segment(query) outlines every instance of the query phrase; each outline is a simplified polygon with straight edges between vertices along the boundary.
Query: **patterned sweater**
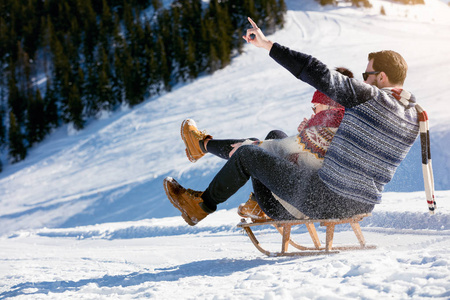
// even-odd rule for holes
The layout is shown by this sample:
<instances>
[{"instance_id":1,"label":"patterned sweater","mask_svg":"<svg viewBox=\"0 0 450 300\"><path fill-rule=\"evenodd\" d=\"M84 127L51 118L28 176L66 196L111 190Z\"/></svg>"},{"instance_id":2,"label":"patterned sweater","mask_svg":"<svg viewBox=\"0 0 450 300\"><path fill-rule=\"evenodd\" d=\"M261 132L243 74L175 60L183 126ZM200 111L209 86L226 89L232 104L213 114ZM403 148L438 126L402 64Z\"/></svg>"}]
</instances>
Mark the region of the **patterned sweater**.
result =
<instances>
[{"instance_id":1,"label":"patterned sweater","mask_svg":"<svg viewBox=\"0 0 450 300\"><path fill-rule=\"evenodd\" d=\"M328 126L321 124L322 125L311 126L307 126L297 135L282 139L270 140L265 140L258 143L260 147L280 157L287 159L301 167L305 167L311 169L318 169L322 167L325 155L338 128L338 125ZM340 119L334 123L338 123L342 120L342 115L336 115L335 118Z\"/></svg>"},{"instance_id":2,"label":"patterned sweater","mask_svg":"<svg viewBox=\"0 0 450 300\"><path fill-rule=\"evenodd\" d=\"M270 52L270 56L299 79L309 84L346 108L343 120L336 133L326 155L323 166L318 172L321 179L329 189L342 196L350 199L370 204L377 204L381 202L381 194L385 185L391 180L397 168L408 152L418 135L419 127L417 113L414 107L415 99L413 95L408 100L410 105L404 106L387 91L347 77L331 69L315 58L309 55L294 51L275 43Z\"/></svg>"}]
</instances>

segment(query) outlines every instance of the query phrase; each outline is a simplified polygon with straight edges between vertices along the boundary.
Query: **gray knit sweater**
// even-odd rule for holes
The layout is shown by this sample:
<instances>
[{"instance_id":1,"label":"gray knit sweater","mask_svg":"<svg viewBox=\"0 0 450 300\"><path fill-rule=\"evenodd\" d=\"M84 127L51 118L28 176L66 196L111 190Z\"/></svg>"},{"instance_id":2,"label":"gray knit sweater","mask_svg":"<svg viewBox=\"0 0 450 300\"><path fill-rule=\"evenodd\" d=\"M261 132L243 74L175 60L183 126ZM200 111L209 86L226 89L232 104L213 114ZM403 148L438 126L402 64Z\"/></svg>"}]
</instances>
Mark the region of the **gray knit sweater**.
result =
<instances>
[{"instance_id":1,"label":"gray knit sweater","mask_svg":"<svg viewBox=\"0 0 450 300\"><path fill-rule=\"evenodd\" d=\"M275 43L270 52L270 56L299 79L311 85L337 102L346 107L344 118L326 154L323 166L319 171L319 176L329 189L346 198L370 204L376 204L381 202L381 194L385 185L391 180L397 168L408 152L418 135L419 127L417 113L414 107L415 99L413 95L408 100L409 104L406 108L387 91L347 77L330 69L324 64L312 56L294 51Z\"/></svg>"}]
</instances>

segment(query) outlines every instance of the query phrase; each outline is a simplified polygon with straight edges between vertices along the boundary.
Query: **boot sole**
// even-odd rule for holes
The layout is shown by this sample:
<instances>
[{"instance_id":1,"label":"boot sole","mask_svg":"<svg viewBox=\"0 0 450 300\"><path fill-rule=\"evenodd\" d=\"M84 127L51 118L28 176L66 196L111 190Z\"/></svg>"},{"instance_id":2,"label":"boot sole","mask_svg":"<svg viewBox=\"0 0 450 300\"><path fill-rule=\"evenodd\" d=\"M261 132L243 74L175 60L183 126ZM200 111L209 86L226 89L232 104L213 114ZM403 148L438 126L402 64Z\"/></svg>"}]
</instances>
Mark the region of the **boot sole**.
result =
<instances>
[{"instance_id":1,"label":"boot sole","mask_svg":"<svg viewBox=\"0 0 450 300\"><path fill-rule=\"evenodd\" d=\"M185 150L187 158L193 163L194 163L198 160L196 159L194 159L192 155L189 151L188 149L189 149L188 143L186 141L186 135L185 137L183 129L185 125L185 124L192 120L189 119L187 119L182 122L180 133L181 135L181 137L184 143L186 148Z\"/></svg>"},{"instance_id":2,"label":"boot sole","mask_svg":"<svg viewBox=\"0 0 450 300\"><path fill-rule=\"evenodd\" d=\"M178 209L181 213L182 218L191 226L194 226L198 223L192 220L182 207L181 207L176 199L173 199L169 192L169 188L168 186L169 180L165 179L164 180L164 189L167 196L170 201L174 207Z\"/></svg>"},{"instance_id":3,"label":"boot sole","mask_svg":"<svg viewBox=\"0 0 450 300\"><path fill-rule=\"evenodd\" d=\"M251 213L244 213L241 211L241 207L238 207L238 212L237 210L238 215L244 218L249 218L253 221L252 222L258 223L261 222L272 221L274 220L268 217L262 217L258 215L255 215Z\"/></svg>"},{"instance_id":4,"label":"boot sole","mask_svg":"<svg viewBox=\"0 0 450 300\"><path fill-rule=\"evenodd\" d=\"M249 218L253 221L251 222L258 223L270 221L273 221L273 219L266 217L268 218L262 218L256 215L240 213L242 212L238 211L238 215L241 217L245 218Z\"/></svg>"}]
</instances>

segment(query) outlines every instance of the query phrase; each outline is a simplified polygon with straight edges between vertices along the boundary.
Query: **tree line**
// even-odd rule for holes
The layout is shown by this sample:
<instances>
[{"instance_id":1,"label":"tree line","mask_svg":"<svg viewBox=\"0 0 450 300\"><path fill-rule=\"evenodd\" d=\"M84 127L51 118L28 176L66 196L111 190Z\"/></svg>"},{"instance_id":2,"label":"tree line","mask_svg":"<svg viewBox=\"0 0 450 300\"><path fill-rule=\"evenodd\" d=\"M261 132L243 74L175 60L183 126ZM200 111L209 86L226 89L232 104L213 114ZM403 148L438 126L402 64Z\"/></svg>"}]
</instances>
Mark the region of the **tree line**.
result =
<instances>
[{"instance_id":1,"label":"tree line","mask_svg":"<svg viewBox=\"0 0 450 300\"><path fill-rule=\"evenodd\" d=\"M241 37L248 27L247 16L264 25L266 33L282 26L286 9L284 0L210 0L208 4L198 0L176 0L168 7L163 7L161 0L0 0L0 149L7 149L11 163L25 159L29 148L43 140L51 130L69 122L77 130L82 129L88 119L96 116L103 111L112 111L124 103L132 106L172 88L176 83L191 80L202 74L212 73L230 63L232 56L240 52L244 43Z\"/></svg>"}]
</instances>

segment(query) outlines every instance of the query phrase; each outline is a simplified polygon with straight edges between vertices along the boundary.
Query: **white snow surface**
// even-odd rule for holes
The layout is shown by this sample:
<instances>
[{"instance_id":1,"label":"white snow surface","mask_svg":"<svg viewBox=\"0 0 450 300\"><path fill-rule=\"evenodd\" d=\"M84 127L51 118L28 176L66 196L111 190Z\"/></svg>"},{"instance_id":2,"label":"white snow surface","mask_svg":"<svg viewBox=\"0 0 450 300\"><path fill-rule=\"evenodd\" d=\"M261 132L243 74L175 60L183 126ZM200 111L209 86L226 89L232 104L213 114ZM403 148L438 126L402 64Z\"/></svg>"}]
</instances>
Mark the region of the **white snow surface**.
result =
<instances>
[{"instance_id":1,"label":"white snow surface","mask_svg":"<svg viewBox=\"0 0 450 300\"><path fill-rule=\"evenodd\" d=\"M354 251L314 257L277 258L261 255L236 225L240 220L235 208L247 199L251 186L247 185L211 215L194 227L187 226L164 194L162 179L167 176L175 177L185 187L203 190L225 161L208 155L193 165L187 160L179 133L181 122L188 117L195 120L200 129L205 129L216 138L263 138L271 129L279 129L294 135L299 121L311 114L310 99L315 89L297 80L268 56L266 51L249 45L225 69L178 86L170 93L151 99L132 109L124 107L119 111L90 122L84 130L78 132L69 126L56 130L48 139L31 150L26 160L16 164L5 164L0 177L0 299L363 299L450 299L450 132L448 103L450 58L450 7L440 0L426 0L426 5L406 6L384 1L371 0L373 9L353 8L344 5L321 7L311 0L289 0L285 28L268 37L274 41L315 56L331 66L347 66L359 79L366 68L368 52L390 49L400 52L410 65L405 88L413 92L430 117L438 210L435 215L428 214L422 179L420 149L415 145L383 196L383 202L361 224L367 243L378 245L376 250ZM272 250L280 250L281 237L275 229L265 227L256 231L260 241ZM337 225L334 244L358 243L349 225ZM293 230L293 236L301 243L312 245L307 229L299 227ZM325 238L324 228L317 227L322 243ZM379 14L381 5L386 10L386 17Z\"/></svg>"}]
</instances>

